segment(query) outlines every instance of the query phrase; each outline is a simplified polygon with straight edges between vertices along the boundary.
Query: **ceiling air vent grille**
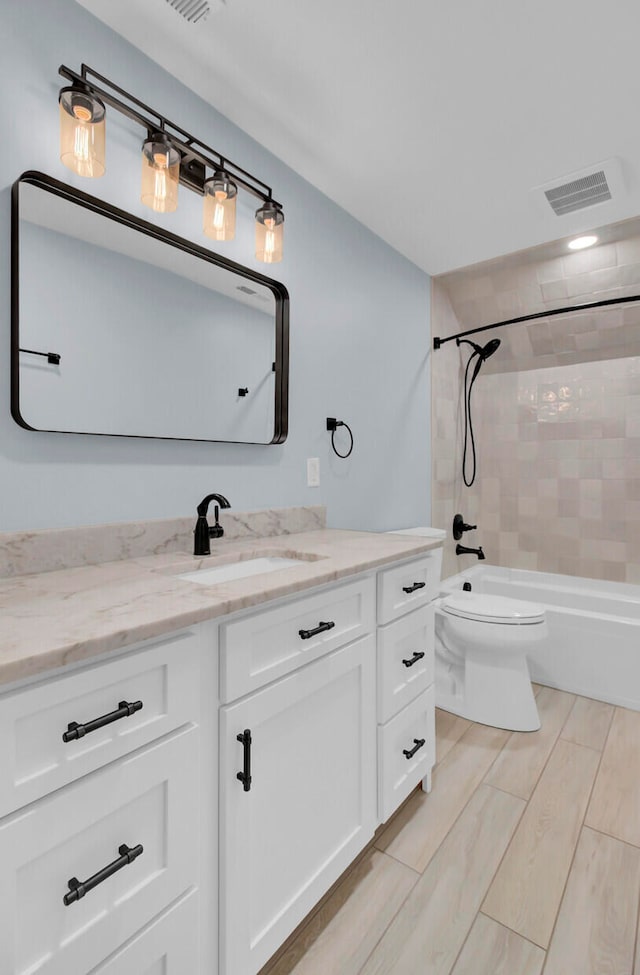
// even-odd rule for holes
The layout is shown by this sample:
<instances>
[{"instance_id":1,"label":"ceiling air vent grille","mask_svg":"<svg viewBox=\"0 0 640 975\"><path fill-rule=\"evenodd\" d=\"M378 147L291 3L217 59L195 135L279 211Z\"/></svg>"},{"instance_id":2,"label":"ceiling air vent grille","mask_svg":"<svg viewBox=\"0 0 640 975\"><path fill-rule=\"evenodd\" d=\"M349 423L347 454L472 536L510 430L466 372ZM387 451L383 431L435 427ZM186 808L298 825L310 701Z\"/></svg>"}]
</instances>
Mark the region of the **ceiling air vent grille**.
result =
<instances>
[{"instance_id":1,"label":"ceiling air vent grille","mask_svg":"<svg viewBox=\"0 0 640 975\"><path fill-rule=\"evenodd\" d=\"M603 169L591 174L545 191L545 195L554 212L559 216L579 210L611 199L612 195Z\"/></svg>"},{"instance_id":2,"label":"ceiling air vent grille","mask_svg":"<svg viewBox=\"0 0 640 975\"><path fill-rule=\"evenodd\" d=\"M209 14L211 10L211 6L208 0L166 0L172 8L190 23L196 23L205 19Z\"/></svg>"}]
</instances>

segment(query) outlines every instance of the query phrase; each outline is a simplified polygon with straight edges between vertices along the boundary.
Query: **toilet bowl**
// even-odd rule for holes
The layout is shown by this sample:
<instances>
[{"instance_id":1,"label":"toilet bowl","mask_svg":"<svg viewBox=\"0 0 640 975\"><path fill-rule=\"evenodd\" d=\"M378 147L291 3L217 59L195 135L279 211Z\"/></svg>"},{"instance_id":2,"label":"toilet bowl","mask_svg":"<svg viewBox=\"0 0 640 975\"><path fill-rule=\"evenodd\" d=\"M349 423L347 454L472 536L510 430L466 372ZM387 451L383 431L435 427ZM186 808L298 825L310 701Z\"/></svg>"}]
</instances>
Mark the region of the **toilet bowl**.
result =
<instances>
[{"instance_id":1,"label":"toilet bowl","mask_svg":"<svg viewBox=\"0 0 640 975\"><path fill-rule=\"evenodd\" d=\"M541 727L530 679L526 656L527 649L548 635L544 606L515 599L463 591L459 591L439 599L436 606L436 706L472 721L515 731L535 731Z\"/></svg>"}]
</instances>

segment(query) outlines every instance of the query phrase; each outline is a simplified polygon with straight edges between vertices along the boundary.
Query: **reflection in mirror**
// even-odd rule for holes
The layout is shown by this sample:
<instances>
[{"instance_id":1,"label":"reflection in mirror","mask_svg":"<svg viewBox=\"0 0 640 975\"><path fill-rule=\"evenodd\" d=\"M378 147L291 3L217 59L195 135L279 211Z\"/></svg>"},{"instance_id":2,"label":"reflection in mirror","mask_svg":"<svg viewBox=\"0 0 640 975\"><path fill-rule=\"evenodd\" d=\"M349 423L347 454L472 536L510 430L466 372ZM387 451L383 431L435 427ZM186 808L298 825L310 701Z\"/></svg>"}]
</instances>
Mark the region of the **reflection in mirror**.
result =
<instances>
[{"instance_id":1,"label":"reflection in mirror","mask_svg":"<svg viewBox=\"0 0 640 975\"><path fill-rule=\"evenodd\" d=\"M12 381L12 413L21 425L40 430L132 436L261 443L282 442L286 436L288 299L283 285L39 174L25 175L14 187L14 293Z\"/></svg>"}]
</instances>

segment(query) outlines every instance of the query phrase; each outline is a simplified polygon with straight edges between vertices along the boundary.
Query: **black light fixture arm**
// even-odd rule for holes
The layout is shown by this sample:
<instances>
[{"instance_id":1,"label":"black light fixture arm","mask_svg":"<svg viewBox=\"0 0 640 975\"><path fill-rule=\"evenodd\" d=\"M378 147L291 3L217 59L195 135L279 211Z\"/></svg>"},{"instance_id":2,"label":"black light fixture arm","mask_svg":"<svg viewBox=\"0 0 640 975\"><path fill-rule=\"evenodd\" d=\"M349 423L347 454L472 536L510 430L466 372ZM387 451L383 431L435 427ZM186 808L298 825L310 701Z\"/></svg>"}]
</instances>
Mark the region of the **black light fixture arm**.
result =
<instances>
[{"instance_id":1,"label":"black light fixture arm","mask_svg":"<svg viewBox=\"0 0 640 975\"><path fill-rule=\"evenodd\" d=\"M116 110L145 129L148 136L158 132L164 133L181 156L180 182L196 192L203 194L207 168L214 171L225 170L239 186L259 199L281 206L273 197L271 187L152 108L87 65L82 63L80 74L61 64L59 74L73 84L95 95L107 105Z\"/></svg>"},{"instance_id":2,"label":"black light fixture arm","mask_svg":"<svg viewBox=\"0 0 640 975\"><path fill-rule=\"evenodd\" d=\"M553 317L570 313L629 303L640 302L640 295L629 296L609 299L552 309L478 327L466 330L456 334L442 338L434 336L433 343L433 348L437 350L447 343L455 340L457 345L467 336L506 326ZM467 343L476 346L471 341Z\"/></svg>"}]
</instances>

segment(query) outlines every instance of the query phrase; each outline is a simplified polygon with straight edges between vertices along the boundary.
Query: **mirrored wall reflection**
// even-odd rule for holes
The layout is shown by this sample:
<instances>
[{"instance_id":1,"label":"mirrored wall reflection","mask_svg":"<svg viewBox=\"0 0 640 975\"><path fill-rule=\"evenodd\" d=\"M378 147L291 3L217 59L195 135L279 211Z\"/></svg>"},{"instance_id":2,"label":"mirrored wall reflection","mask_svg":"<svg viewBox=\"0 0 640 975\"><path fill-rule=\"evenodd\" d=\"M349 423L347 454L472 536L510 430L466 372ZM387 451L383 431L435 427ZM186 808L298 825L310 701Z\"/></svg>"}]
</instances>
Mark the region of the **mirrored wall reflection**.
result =
<instances>
[{"instance_id":1,"label":"mirrored wall reflection","mask_svg":"<svg viewBox=\"0 0 640 975\"><path fill-rule=\"evenodd\" d=\"M281 441L286 433L286 289L264 277L209 260L142 231L133 219L126 223L41 187L23 181L18 189L19 279L19 315L13 338L20 349L14 385L14 416L33 429L131 436L264 443Z\"/></svg>"}]
</instances>

